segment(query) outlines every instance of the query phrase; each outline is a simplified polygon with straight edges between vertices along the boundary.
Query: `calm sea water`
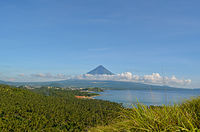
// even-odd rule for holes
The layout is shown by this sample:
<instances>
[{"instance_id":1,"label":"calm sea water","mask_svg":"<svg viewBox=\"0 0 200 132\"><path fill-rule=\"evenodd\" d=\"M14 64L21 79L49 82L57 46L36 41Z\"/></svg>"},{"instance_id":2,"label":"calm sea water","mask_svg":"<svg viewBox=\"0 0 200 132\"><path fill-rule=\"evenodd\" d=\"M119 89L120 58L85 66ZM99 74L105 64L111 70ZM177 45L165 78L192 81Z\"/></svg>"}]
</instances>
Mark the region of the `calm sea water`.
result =
<instances>
[{"instance_id":1,"label":"calm sea water","mask_svg":"<svg viewBox=\"0 0 200 132\"><path fill-rule=\"evenodd\" d=\"M164 104L167 105L177 104L182 102L187 99L191 99L189 98L194 97L200 96L200 90L105 90L104 92L100 92L98 93L102 95L100 96L93 97L96 99L106 100L114 102L121 103L126 107L130 107L133 105L137 104L138 102L147 105L154 105L159 106Z\"/></svg>"}]
</instances>

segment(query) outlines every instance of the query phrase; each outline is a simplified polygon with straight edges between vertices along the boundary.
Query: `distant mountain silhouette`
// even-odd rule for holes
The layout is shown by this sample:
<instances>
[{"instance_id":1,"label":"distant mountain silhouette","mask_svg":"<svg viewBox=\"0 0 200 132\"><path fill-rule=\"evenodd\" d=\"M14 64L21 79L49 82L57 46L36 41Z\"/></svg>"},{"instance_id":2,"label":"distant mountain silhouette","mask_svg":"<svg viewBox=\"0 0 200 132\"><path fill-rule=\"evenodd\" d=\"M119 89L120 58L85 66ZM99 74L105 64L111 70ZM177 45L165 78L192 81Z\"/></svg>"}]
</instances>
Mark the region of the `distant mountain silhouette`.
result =
<instances>
[{"instance_id":1,"label":"distant mountain silhouette","mask_svg":"<svg viewBox=\"0 0 200 132\"><path fill-rule=\"evenodd\" d=\"M101 65L99 66L93 70L87 73L87 74L98 75L106 74L107 75L114 75L114 74Z\"/></svg>"},{"instance_id":2,"label":"distant mountain silhouette","mask_svg":"<svg viewBox=\"0 0 200 132\"><path fill-rule=\"evenodd\" d=\"M0 84L6 84L6 82L1 80L0 79Z\"/></svg>"},{"instance_id":3,"label":"distant mountain silhouette","mask_svg":"<svg viewBox=\"0 0 200 132\"><path fill-rule=\"evenodd\" d=\"M130 89L139 90L176 90L193 90L194 92L200 90L200 88L198 89L189 89L177 88L166 86L161 86L145 84L141 83L131 82L115 81L97 80L84 80L74 79L70 79L68 80L58 81L40 82L8 82L0 81L1 84L6 84L16 86L27 85L39 87L37 86L47 86L62 87L66 87L81 88L96 87L105 88L103 89L108 89L113 90L111 89L120 90L132 90Z\"/></svg>"}]
</instances>

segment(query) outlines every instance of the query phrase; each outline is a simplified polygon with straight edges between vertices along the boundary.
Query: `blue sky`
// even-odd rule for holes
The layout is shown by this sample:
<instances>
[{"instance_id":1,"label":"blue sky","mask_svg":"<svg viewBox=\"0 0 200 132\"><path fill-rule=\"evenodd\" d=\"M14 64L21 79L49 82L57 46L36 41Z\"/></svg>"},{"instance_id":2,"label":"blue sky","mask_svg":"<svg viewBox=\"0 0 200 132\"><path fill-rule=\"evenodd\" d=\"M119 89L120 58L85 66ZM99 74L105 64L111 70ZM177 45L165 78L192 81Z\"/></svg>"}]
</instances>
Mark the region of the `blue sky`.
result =
<instances>
[{"instance_id":1,"label":"blue sky","mask_svg":"<svg viewBox=\"0 0 200 132\"><path fill-rule=\"evenodd\" d=\"M19 74L29 75L39 73L63 74L70 75L76 75L83 74L101 64L115 73L130 72L134 74L141 75L151 74L155 72L168 76L174 75L179 78L190 79L193 81L190 87L200 87L200 60L200 18L199 14L200 10L199 6L200 0L169 0L165 1L157 0L22 0L18 1L14 0L0 0L0 46L1 50L0 55L0 80L7 80L15 78L15 81L20 80Z\"/></svg>"}]
</instances>

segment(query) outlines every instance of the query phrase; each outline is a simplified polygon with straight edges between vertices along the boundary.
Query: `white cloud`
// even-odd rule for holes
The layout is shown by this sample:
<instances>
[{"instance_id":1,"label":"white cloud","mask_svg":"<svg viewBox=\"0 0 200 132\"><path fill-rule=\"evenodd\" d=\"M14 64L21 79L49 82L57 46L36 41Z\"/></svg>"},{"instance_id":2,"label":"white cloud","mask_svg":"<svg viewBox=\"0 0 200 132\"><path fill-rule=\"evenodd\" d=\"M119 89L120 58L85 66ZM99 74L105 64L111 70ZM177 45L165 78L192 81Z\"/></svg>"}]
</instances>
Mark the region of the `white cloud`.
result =
<instances>
[{"instance_id":1,"label":"white cloud","mask_svg":"<svg viewBox=\"0 0 200 132\"><path fill-rule=\"evenodd\" d=\"M23 77L26 75L23 73L20 74L18 74L18 76Z\"/></svg>"},{"instance_id":2,"label":"white cloud","mask_svg":"<svg viewBox=\"0 0 200 132\"><path fill-rule=\"evenodd\" d=\"M29 75L19 74L20 79L24 78L23 82L24 81L29 81L27 80L36 81L55 81L71 79L92 80L102 80L121 81L136 82L143 83L157 85L165 85L179 87L188 87L189 84L191 84L191 80L189 79L179 79L175 76L173 75L172 77L162 76L158 73L153 73L149 75L137 75L133 74L130 72L124 72L124 73L113 75L98 75L84 74L76 76L68 76L64 74L60 74L42 73L38 73Z\"/></svg>"},{"instance_id":3,"label":"white cloud","mask_svg":"<svg viewBox=\"0 0 200 132\"><path fill-rule=\"evenodd\" d=\"M65 79L68 77L66 75L62 74L58 74L44 73L37 73L35 74L31 74L31 77L37 78L50 79Z\"/></svg>"},{"instance_id":4,"label":"white cloud","mask_svg":"<svg viewBox=\"0 0 200 132\"><path fill-rule=\"evenodd\" d=\"M179 86L183 87L191 83L191 81L190 79L184 80L186 79L178 79L174 76L170 77L164 76L162 76L158 73L153 73L150 75L142 75L144 76L135 75L130 72L126 72L124 73L113 75L96 75L86 74L80 75L75 77L75 79L95 80L105 80L122 81L138 82L150 84L163 85L175 86L179 87Z\"/></svg>"},{"instance_id":5,"label":"white cloud","mask_svg":"<svg viewBox=\"0 0 200 132\"><path fill-rule=\"evenodd\" d=\"M16 81L16 78L7 78L7 81L11 81L12 82Z\"/></svg>"}]
</instances>

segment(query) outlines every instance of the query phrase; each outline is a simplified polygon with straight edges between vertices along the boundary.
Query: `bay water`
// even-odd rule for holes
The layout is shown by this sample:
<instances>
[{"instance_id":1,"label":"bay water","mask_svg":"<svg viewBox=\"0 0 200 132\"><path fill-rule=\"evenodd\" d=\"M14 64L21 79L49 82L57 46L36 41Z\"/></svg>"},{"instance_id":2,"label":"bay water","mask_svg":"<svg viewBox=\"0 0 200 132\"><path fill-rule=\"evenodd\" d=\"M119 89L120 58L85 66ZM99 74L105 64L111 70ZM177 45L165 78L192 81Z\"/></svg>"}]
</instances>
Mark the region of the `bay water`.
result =
<instances>
[{"instance_id":1,"label":"bay water","mask_svg":"<svg viewBox=\"0 0 200 132\"><path fill-rule=\"evenodd\" d=\"M94 99L98 99L111 101L113 102L122 103L124 107L132 107L132 105L136 105L138 103L144 104L149 106L152 105L156 106L169 105L177 104L181 103L186 100L195 97L200 96L200 89L183 89L179 90L175 89L176 90L106 90L103 92L97 92L101 95L99 96L94 97Z\"/></svg>"}]
</instances>

